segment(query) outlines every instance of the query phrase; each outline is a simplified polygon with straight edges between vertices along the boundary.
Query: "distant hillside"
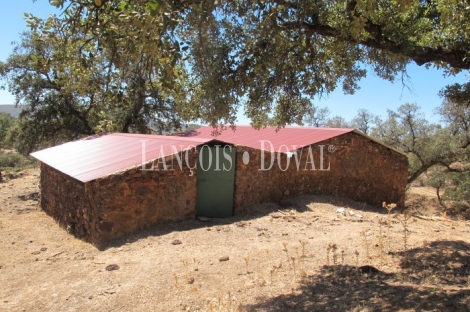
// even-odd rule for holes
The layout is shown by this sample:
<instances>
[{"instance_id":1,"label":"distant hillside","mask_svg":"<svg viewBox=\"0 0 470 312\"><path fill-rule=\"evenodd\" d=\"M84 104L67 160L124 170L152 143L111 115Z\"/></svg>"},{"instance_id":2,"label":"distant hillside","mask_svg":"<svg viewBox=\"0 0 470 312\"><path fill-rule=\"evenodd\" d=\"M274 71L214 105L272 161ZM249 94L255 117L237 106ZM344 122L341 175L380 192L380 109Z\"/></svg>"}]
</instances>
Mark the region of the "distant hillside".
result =
<instances>
[{"instance_id":1,"label":"distant hillside","mask_svg":"<svg viewBox=\"0 0 470 312\"><path fill-rule=\"evenodd\" d=\"M0 105L0 113L7 113L13 116L14 117L18 117L22 109L21 107L15 107L15 105Z\"/></svg>"}]
</instances>

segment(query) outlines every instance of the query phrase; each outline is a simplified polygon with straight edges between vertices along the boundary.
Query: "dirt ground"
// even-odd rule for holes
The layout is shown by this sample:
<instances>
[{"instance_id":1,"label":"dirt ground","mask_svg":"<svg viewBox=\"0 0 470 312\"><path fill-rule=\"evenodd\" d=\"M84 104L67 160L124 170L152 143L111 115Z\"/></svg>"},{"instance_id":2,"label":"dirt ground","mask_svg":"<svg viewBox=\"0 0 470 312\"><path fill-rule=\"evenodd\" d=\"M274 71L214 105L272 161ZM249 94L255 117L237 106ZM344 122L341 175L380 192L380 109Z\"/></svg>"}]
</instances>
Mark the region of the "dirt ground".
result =
<instances>
[{"instance_id":1,"label":"dirt ground","mask_svg":"<svg viewBox=\"0 0 470 312\"><path fill-rule=\"evenodd\" d=\"M309 196L287 199L280 205L266 203L252 207L244 214L231 218L206 221L193 220L161 226L146 230L99 249L71 236L38 207L38 169L23 171L19 177L0 183L0 311L7 311L242 311L470 311L470 221L436 217L436 209L426 210L426 203L420 200L422 208L417 215L406 220L406 232L402 215L398 210L387 220L387 210L338 198L322 196ZM433 195L424 188L414 196Z\"/></svg>"}]
</instances>

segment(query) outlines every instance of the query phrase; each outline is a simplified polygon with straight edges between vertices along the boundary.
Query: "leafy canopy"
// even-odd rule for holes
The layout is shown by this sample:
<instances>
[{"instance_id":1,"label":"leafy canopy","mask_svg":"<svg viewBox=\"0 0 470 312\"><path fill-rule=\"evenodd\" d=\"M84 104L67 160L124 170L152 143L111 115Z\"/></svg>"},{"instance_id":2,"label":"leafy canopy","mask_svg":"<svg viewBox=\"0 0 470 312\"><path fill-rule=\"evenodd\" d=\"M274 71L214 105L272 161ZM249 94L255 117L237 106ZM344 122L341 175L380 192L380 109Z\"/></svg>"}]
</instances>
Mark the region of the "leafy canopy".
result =
<instances>
[{"instance_id":1,"label":"leafy canopy","mask_svg":"<svg viewBox=\"0 0 470 312\"><path fill-rule=\"evenodd\" d=\"M94 38L82 33L75 33L73 29L64 25L63 21L53 16L44 21L27 14L32 31L23 34L22 39L6 62L0 62L0 76L14 95L17 104L23 107L19 120L11 130L10 136L17 142L16 147L24 154L43 146L51 145L104 131L149 133L154 132L160 133L180 127L181 119L178 111L179 83L173 88L168 88L165 84L165 68L149 72L144 69L151 66L152 60L145 54L141 54L137 60L131 55L118 58L128 66L118 67L114 59L116 54L123 54L120 49L103 48ZM185 71L174 67L174 71Z\"/></svg>"},{"instance_id":2,"label":"leafy canopy","mask_svg":"<svg viewBox=\"0 0 470 312\"><path fill-rule=\"evenodd\" d=\"M470 68L470 7L460 1L367 0L293 1L278 0L240 1L187 0L183 1L155 0L50 0L51 4L62 9L62 14L43 20L26 13L30 29L6 63L0 63L0 74L16 97L18 104L28 105L21 119L22 126L17 129L26 151L36 148L43 142L70 139L102 131L151 132L154 127L161 132L179 125L181 121L199 120L215 126L235 123L237 113L241 108L255 127L271 126L280 127L293 123L302 124L308 115L313 116L312 123L323 124L327 111L314 111L314 100L340 86L347 93L352 93L359 88L358 82L371 71L388 81L406 75L406 67L410 62L441 68L447 76ZM446 87L441 93L453 103L469 106L469 84L463 83ZM369 116L364 111L354 124L369 133ZM346 122L339 117L327 124L341 126Z\"/></svg>"},{"instance_id":3,"label":"leafy canopy","mask_svg":"<svg viewBox=\"0 0 470 312\"><path fill-rule=\"evenodd\" d=\"M302 123L303 116L309 113L315 98L333 90L340 84L346 93L352 93L359 88L358 81L370 71L387 80L394 80L397 75L406 75L406 65L411 62L443 69L447 75L470 69L470 8L464 1L450 0L345 0L314 1L310 0L289 1L279 0L238 1L189 0L185 1L151 0L124 1L120 0L50 0L51 4L64 8L63 23L75 33L94 38L103 49L118 50L111 60L118 67L126 67L145 53L151 61L144 69L149 72L160 71L169 88L173 88L184 79L181 89L184 99L183 117L191 119L201 119L213 125L235 123L236 113L241 107L256 127L271 125L279 127L293 123ZM457 85L447 93L462 96L462 85ZM189 75L174 70L177 65L188 70Z\"/></svg>"}]
</instances>

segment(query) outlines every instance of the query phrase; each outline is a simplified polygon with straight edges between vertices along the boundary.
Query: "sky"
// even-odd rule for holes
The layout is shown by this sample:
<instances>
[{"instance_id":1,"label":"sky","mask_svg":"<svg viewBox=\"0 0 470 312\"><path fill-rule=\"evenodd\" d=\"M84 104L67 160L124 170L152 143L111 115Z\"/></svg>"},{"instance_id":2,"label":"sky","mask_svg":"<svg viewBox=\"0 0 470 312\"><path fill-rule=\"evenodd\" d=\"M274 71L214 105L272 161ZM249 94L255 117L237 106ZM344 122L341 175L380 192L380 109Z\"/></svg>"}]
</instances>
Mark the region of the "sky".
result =
<instances>
[{"instance_id":1,"label":"sky","mask_svg":"<svg viewBox=\"0 0 470 312\"><path fill-rule=\"evenodd\" d=\"M407 83L411 90L404 88L400 78L393 83L380 79L370 72L367 77L361 80L359 84L360 88L354 95L345 95L340 88L321 99L315 101L314 105L321 107L328 107L331 112L330 117L338 115L350 120L354 117L359 109L366 109L375 115L385 117L388 110L396 110L402 103L415 103L420 106L428 121L439 122L439 117L433 112L442 102L442 98L438 97L438 92L446 85L458 82L462 83L467 81L467 71L456 76L444 77L443 72L435 69L428 69L412 64L407 68L410 79ZM26 12L45 19L49 14L61 14L58 10L51 6L48 0L2 0L2 8L0 15L0 61L5 61L11 53L13 48L10 42L19 41L21 31L27 30L23 12ZM0 104L14 104L14 97L6 90L0 90ZM249 124L249 119L243 116L243 112L238 113L238 124Z\"/></svg>"}]
</instances>

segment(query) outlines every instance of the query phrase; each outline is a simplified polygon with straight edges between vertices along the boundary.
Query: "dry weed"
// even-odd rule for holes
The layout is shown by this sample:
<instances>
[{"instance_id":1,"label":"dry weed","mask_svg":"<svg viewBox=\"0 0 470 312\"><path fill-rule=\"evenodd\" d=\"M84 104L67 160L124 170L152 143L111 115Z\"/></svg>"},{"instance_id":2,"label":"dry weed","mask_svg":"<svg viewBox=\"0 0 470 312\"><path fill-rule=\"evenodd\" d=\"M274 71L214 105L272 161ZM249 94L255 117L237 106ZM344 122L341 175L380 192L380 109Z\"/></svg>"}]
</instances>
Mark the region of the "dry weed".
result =
<instances>
[{"instance_id":1,"label":"dry weed","mask_svg":"<svg viewBox=\"0 0 470 312\"><path fill-rule=\"evenodd\" d=\"M386 209L387 209L388 213L387 214L387 235L388 243L389 251L391 247L390 246L391 242L390 237L391 219L391 212L398 206L394 203L387 204L385 201L382 203L382 207Z\"/></svg>"}]
</instances>

